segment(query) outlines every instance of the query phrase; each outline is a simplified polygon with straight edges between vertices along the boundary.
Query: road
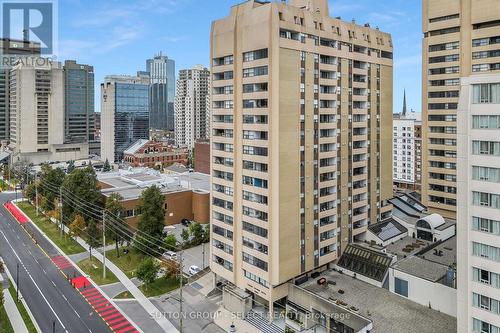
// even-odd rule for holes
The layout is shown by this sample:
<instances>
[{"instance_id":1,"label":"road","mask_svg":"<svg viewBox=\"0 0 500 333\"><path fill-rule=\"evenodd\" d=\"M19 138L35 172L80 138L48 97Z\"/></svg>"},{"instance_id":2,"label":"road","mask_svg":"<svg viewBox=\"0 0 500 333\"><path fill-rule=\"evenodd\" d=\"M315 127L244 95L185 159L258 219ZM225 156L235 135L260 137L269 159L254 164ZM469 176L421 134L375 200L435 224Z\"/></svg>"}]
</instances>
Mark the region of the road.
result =
<instances>
[{"instance_id":1,"label":"road","mask_svg":"<svg viewBox=\"0 0 500 333\"><path fill-rule=\"evenodd\" d=\"M55 322L55 333L101 333L112 332L109 328L84 299L68 282L58 270L53 263L33 242L27 234L3 206L6 201L14 199L16 194L0 193L0 254L12 275L16 279L17 264L19 263L19 283L21 292L24 297L42 332L47 333L54 332L53 327Z\"/></svg>"}]
</instances>

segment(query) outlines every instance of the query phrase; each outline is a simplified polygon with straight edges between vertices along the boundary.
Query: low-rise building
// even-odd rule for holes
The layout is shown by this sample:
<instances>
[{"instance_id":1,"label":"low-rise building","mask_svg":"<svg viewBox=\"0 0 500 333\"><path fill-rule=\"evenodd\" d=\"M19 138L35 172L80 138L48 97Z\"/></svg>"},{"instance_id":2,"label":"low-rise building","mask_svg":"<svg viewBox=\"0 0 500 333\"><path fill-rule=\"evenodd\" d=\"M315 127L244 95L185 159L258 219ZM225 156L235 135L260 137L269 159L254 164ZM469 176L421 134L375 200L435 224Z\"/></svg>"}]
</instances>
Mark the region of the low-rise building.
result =
<instances>
[{"instance_id":1,"label":"low-rise building","mask_svg":"<svg viewBox=\"0 0 500 333\"><path fill-rule=\"evenodd\" d=\"M174 164L179 163L185 165L188 163L188 150L184 148L176 148L163 142L153 141L154 140L139 139L124 151L124 161L134 167L162 168Z\"/></svg>"},{"instance_id":2,"label":"low-rise building","mask_svg":"<svg viewBox=\"0 0 500 333\"><path fill-rule=\"evenodd\" d=\"M172 225L180 223L184 218L193 221L204 224L209 222L209 208L210 204L209 197L209 176L201 173L189 173L173 175L168 175L162 174L154 170L146 168L136 168L128 170L120 170L116 172L100 173L97 175L101 193L108 198L113 193L117 193L123 198L122 203L126 211L125 217L128 224L137 228L140 213L141 195L144 190L154 185L159 188L165 199L165 225Z\"/></svg>"}]
</instances>

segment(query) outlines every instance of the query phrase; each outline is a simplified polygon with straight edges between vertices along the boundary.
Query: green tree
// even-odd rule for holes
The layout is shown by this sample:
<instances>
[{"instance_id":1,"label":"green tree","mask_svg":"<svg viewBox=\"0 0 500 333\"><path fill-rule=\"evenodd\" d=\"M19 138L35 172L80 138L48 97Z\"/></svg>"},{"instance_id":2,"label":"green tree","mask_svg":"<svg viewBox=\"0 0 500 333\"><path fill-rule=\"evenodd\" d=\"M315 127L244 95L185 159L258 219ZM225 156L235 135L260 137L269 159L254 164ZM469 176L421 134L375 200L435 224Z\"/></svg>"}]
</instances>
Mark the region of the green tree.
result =
<instances>
[{"instance_id":1,"label":"green tree","mask_svg":"<svg viewBox=\"0 0 500 333\"><path fill-rule=\"evenodd\" d=\"M59 189L65 178L65 174L63 170L59 168L53 169L49 164L44 164L41 168L39 185L39 193L47 199L44 206L41 207L46 211L50 211L54 209L53 203L55 198L59 197Z\"/></svg>"},{"instance_id":2,"label":"green tree","mask_svg":"<svg viewBox=\"0 0 500 333\"><path fill-rule=\"evenodd\" d=\"M72 160L71 159L68 163L67 170L66 169L67 174L70 174L75 168L75 162Z\"/></svg>"},{"instance_id":3,"label":"green tree","mask_svg":"<svg viewBox=\"0 0 500 333\"><path fill-rule=\"evenodd\" d=\"M88 215L96 219L101 219L102 196L98 187L97 177L92 167L87 167L83 169L75 169L71 174L67 175L62 184L63 190L63 217L69 217L72 221L75 213L87 212ZM64 200L66 196L68 200Z\"/></svg>"},{"instance_id":4,"label":"green tree","mask_svg":"<svg viewBox=\"0 0 500 333\"><path fill-rule=\"evenodd\" d=\"M4 289L2 288L0 288L0 308L3 308L4 306L5 301L4 294Z\"/></svg>"},{"instance_id":5,"label":"green tree","mask_svg":"<svg viewBox=\"0 0 500 333\"><path fill-rule=\"evenodd\" d=\"M147 290L148 284L149 284L155 281L155 280L160 269L160 263L157 262L157 260L150 257L149 257L142 261L142 262L139 266L136 271L136 275L138 279L145 283L145 287Z\"/></svg>"},{"instance_id":6,"label":"green tree","mask_svg":"<svg viewBox=\"0 0 500 333\"><path fill-rule=\"evenodd\" d=\"M193 223L189 225L189 231L193 238L193 242L197 245L202 243L204 234L204 230L200 223L196 223L198 222L193 222Z\"/></svg>"},{"instance_id":7,"label":"green tree","mask_svg":"<svg viewBox=\"0 0 500 333\"><path fill-rule=\"evenodd\" d=\"M163 195L157 186L153 185L142 192L140 200L141 200L140 209L141 213L138 224L138 229L141 234L140 241L136 241L135 247L142 252L149 253L154 253L161 244L164 225L165 212L164 205L165 200ZM142 238L146 238L148 241Z\"/></svg>"},{"instance_id":8,"label":"green tree","mask_svg":"<svg viewBox=\"0 0 500 333\"><path fill-rule=\"evenodd\" d=\"M169 250L174 251L175 251L177 244L177 240L175 235L174 234L170 234L166 236L164 240L164 247Z\"/></svg>"},{"instance_id":9,"label":"green tree","mask_svg":"<svg viewBox=\"0 0 500 333\"><path fill-rule=\"evenodd\" d=\"M183 241L184 245L185 244L188 242L190 235L189 231L187 230L189 229L183 229L181 233L181 237Z\"/></svg>"},{"instance_id":10,"label":"green tree","mask_svg":"<svg viewBox=\"0 0 500 333\"><path fill-rule=\"evenodd\" d=\"M87 224L86 232L87 234L87 239L86 239L88 246L89 244L90 259L92 259L92 249L100 246L101 244L101 232L94 220L90 220Z\"/></svg>"},{"instance_id":11,"label":"green tree","mask_svg":"<svg viewBox=\"0 0 500 333\"><path fill-rule=\"evenodd\" d=\"M103 166L103 172L107 172L111 171L111 166L108 159L106 158L105 162Z\"/></svg>"},{"instance_id":12,"label":"green tree","mask_svg":"<svg viewBox=\"0 0 500 333\"><path fill-rule=\"evenodd\" d=\"M208 243L210 240L210 226L211 225L207 224L203 226L203 238L202 242L204 243Z\"/></svg>"},{"instance_id":13,"label":"green tree","mask_svg":"<svg viewBox=\"0 0 500 333\"><path fill-rule=\"evenodd\" d=\"M24 197L28 199L29 201L33 203L35 201L36 195L36 187L35 183L32 183L25 187L24 192Z\"/></svg>"},{"instance_id":14,"label":"green tree","mask_svg":"<svg viewBox=\"0 0 500 333\"><path fill-rule=\"evenodd\" d=\"M108 236L115 242L117 257L120 257L119 244L125 240L129 241L131 239L132 235L128 228L128 225L124 219L124 214L125 210L121 202L123 198L120 194L116 193L112 193L106 200L105 206L106 212L106 226L105 224L107 238Z\"/></svg>"},{"instance_id":15,"label":"green tree","mask_svg":"<svg viewBox=\"0 0 500 333\"><path fill-rule=\"evenodd\" d=\"M77 214L76 214L74 219L72 223L69 226L70 233L71 237L82 237L83 234L85 230L86 224L84 219L81 215Z\"/></svg>"}]
</instances>

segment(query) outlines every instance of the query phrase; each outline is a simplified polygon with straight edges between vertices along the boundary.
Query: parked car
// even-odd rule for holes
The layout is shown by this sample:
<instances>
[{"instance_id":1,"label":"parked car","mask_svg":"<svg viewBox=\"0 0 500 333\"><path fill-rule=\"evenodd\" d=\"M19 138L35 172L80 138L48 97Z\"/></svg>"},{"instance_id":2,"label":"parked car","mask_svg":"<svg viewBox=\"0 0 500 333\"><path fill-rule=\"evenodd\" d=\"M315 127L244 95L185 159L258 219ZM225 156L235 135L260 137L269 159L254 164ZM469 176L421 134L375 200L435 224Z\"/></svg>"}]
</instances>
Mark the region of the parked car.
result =
<instances>
[{"instance_id":1,"label":"parked car","mask_svg":"<svg viewBox=\"0 0 500 333\"><path fill-rule=\"evenodd\" d=\"M182 219L181 222L182 225L187 227L188 226L192 223L190 220L186 219Z\"/></svg>"},{"instance_id":2,"label":"parked car","mask_svg":"<svg viewBox=\"0 0 500 333\"><path fill-rule=\"evenodd\" d=\"M175 260L173 261L177 260L177 254L175 252L171 251L166 251L168 252L163 253L162 257L169 260Z\"/></svg>"},{"instance_id":3,"label":"parked car","mask_svg":"<svg viewBox=\"0 0 500 333\"><path fill-rule=\"evenodd\" d=\"M189 270L189 274L193 275L201 271L201 269L197 266L195 265L191 265L193 266L190 266Z\"/></svg>"}]
</instances>

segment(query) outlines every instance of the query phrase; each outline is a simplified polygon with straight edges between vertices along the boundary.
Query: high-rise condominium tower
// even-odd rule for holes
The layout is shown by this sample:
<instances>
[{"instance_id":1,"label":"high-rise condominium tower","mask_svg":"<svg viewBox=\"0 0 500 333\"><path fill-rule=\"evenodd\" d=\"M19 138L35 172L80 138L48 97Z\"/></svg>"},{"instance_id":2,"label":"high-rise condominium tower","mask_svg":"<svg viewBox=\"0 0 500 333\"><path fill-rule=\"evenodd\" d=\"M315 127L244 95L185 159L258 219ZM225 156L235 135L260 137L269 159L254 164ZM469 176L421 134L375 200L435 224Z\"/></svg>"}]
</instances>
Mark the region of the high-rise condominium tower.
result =
<instances>
[{"instance_id":1,"label":"high-rise condominium tower","mask_svg":"<svg viewBox=\"0 0 500 333\"><path fill-rule=\"evenodd\" d=\"M150 81L150 99L149 103L150 113L150 128L167 130L174 131L174 110L175 88L175 61L161 54L146 61L146 72L149 73Z\"/></svg>"},{"instance_id":2,"label":"high-rise condominium tower","mask_svg":"<svg viewBox=\"0 0 500 333\"><path fill-rule=\"evenodd\" d=\"M123 159L123 152L135 142L139 139L149 139L149 125L150 121L149 106L149 78L143 77L121 75L105 76L105 82L101 84L101 158L110 162L121 162Z\"/></svg>"},{"instance_id":3,"label":"high-rise condominium tower","mask_svg":"<svg viewBox=\"0 0 500 333\"><path fill-rule=\"evenodd\" d=\"M392 195L392 49L391 36L369 26L361 26L328 17L328 0L292 0L287 2L263 2L252 0L232 7L229 17L213 22L211 34L212 88L212 124L211 147L212 197L211 268L218 279L224 279L255 296L256 301L271 304L287 295L287 281L317 269L322 269L338 258L349 242L362 239L369 223L374 223L390 209L386 202Z\"/></svg>"},{"instance_id":4,"label":"high-rise condominium tower","mask_svg":"<svg viewBox=\"0 0 500 333\"><path fill-rule=\"evenodd\" d=\"M9 141L9 78L10 66L5 66L4 64L10 63L14 57L20 57L34 55L40 55L40 44L32 42L19 40L15 40L0 38L0 96L0 140Z\"/></svg>"},{"instance_id":5,"label":"high-rise condominium tower","mask_svg":"<svg viewBox=\"0 0 500 333\"><path fill-rule=\"evenodd\" d=\"M64 64L65 107L65 142L69 143L88 142L94 140L94 71L92 66L79 64L75 61L67 60Z\"/></svg>"},{"instance_id":6,"label":"high-rise condominium tower","mask_svg":"<svg viewBox=\"0 0 500 333\"><path fill-rule=\"evenodd\" d=\"M65 114L64 109L65 92L64 81L64 70L62 64L37 57L25 58L10 71L10 145L13 150L13 161L23 160L33 163L39 163L57 160L61 161L88 158L88 144L82 143L67 144L64 139Z\"/></svg>"},{"instance_id":7,"label":"high-rise condominium tower","mask_svg":"<svg viewBox=\"0 0 500 333\"><path fill-rule=\"evenodd\" d=\"M209 93L210 71L199 64L198 65L193 68L179 71L179 76L177 81L175 105L175 137L177 145L186 145L190 149L194 148L195 140L209 138L209 104L207 97Z\"/></svg>"},{"instance_id":8,"label":"high-rise condominium tower","mask_svg":"<svg viewBox=\"0 0 500 333\"><path fill-rule=\"evenodd\" d=\"M478 75L496 73L500 70L499 47L494 44L500 44L500 7L497 0L423 0L423 29L424 33L423 46L423 143L422 202L431 209L448 217L455 217L457 205L457 109L460 92L460 78L474 74Z\"/></svg>"}]
</instances>

